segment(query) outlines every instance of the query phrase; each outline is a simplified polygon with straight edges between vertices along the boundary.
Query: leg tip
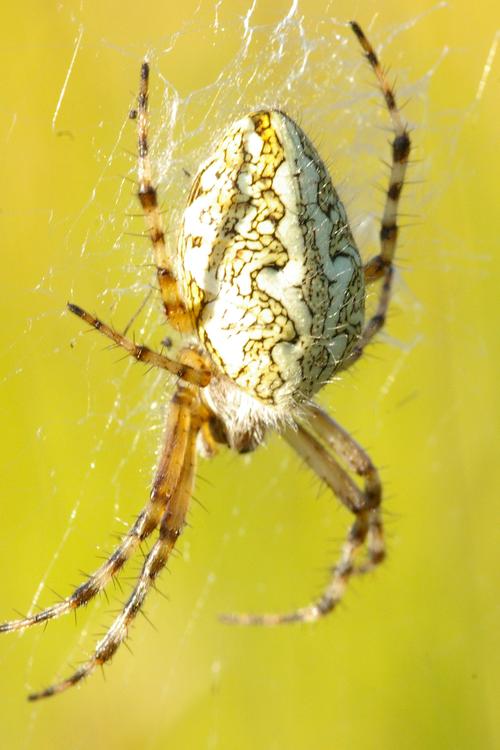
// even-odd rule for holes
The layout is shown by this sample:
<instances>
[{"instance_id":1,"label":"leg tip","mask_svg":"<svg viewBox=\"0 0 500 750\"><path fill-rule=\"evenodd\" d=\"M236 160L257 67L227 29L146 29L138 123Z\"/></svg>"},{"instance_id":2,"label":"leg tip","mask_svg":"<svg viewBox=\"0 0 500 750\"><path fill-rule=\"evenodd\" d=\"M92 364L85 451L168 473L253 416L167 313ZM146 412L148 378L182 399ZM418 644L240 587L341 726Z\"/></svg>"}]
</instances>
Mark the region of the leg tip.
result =
<instances>
[{"instance_id":1,"label":"leg tip","mask_svg":"<svg viewBox=\"0 0 500 750\"><path fill-rule=\"evenodd\" d=\"M29 694L27 697L28 702L35 702L41 699L45 698L50 697L55 694L54 688L47 688L47 689L34 693Z\"/></svg>"},{"instance_id":2,"label":"leg tip","mask_svg":"<svg viewBox=\"0 0 500 750\"><path fill-rule=\"evenodd\" d=\"M364 35L360 26L356 21L352 20L350 22L349 20L349 25L358 38L360 38L364 37Z\"/></svg>"},{"instance_id":3,"label":"leg tip","mask_svg":"<svg viewBox=\"0 0 500 750\"><path fill-rule=\"evenodd\" d=\"M84 313L83 309L76 305L68 301L67 305L67 309L74 314L80 317L84 317Z\"/></svg>"}]
</instances>

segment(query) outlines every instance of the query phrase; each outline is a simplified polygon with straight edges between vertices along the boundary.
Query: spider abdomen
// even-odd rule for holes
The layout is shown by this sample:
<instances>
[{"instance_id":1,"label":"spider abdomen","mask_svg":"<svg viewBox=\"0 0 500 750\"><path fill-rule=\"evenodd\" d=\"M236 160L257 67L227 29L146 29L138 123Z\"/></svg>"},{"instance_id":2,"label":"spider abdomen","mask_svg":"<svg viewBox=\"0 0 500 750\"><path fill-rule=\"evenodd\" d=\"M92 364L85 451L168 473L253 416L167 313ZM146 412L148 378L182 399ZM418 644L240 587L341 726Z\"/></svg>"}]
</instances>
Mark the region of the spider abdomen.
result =
<instances>
[{"instance_id":1,"label":"spider abdomen","mask_svg":"<svg viewBox=\"0 0 500 750\"><path fill-rule=\"evenodd\" d=\"M364 283L361 261L348 224L346 213L320 155L298 125L282 111L264 110L249 115L234 123L196 176L183 217L178 252L178 275L186 306L193 316L198 336L219 369L249 395L270 406L290 406L315 393L342 363L360 334L364 316Z\"/></svg>"}]
</instances>

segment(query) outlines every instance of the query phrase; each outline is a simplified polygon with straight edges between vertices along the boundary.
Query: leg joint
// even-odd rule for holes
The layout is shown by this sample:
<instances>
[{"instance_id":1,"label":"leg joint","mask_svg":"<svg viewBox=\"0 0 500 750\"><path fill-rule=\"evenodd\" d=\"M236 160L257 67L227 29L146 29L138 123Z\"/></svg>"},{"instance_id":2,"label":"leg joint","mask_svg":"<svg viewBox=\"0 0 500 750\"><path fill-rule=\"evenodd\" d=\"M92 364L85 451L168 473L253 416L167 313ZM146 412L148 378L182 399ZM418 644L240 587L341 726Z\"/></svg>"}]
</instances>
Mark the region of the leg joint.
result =
<instances>
[{"instance_id":1,"label":"leg joint","mask_svg":"<svg viewBox=\"0 0 500 750\"><path fill-rule=\"evenodd\" d=\"M138 192L138 196L143 210L147 211L157 207L157 197L155 188L149 184L144 184L146 185L141 185Z\"/></svg>"},{"instance_id":2,"label":"leg joint","mask_svg":"<svg viewBox=\"0 0 500 750\"><path fill-rule=\"evenodd\" d=\"M397 135L394 140L392 145L393 151L393 157L395 162L406 162L410 153L411 143L408 133L405 130L401 135Z\"/></svg>"},{"instance_id":3,"label":"leg joint","mask_svg":"<svg viewBox=\"0 0 500 750\"><path fill-rule=\"evenodd\" d=\"M396 223L391 223L386 225L382 225L380 232L380 237L381 241L395 241L398 232L398 228ZM385 265L389 265L390 261L385 260Z\"/></svg>"}]
</instances>

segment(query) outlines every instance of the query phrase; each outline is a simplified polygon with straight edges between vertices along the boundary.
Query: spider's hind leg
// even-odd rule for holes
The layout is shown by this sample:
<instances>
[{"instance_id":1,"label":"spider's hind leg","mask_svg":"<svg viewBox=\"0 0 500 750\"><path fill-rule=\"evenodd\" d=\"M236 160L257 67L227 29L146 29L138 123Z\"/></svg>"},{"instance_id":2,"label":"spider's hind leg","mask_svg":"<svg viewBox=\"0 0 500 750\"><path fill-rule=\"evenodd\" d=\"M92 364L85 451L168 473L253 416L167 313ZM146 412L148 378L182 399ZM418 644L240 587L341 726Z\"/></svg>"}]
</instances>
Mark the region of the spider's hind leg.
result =
<instances>
[{"instance_id":1,"label":"spider's hind leg","mask_svg":"<svg viewBox=\"0 0 500 750\"><path fill-rule=\"evenodd\" d=\"M368 261L364 267L365 283L370 284L382 278L382 284L379 294L379 300L375 313L367 323L355 347L342 365L342 369L347 368L359 358L367 345L384 325L390 300L393 277L393 264L396 251L399 229L397 222L400 198L404 185L410 152L411 144L408 128L402 117L396 101L395 93L387 78L375 52L359 25L355 22L351 22L351 27L363 49L367 60L375 74L391 119L394 136L391 146L391 167L380 231L380 253Z\"/></svg>"},{"instance_id":2,"label":"spider's hind leg","mask_svg":"<svg viewBox=\"0 0 500 750\"><path fill-rule=\"evenodd\" d=\"M159 209L157 191L152 181L148 136L149 126L148 104L149 92L149 64L145 61L141 67L140 85L137 112L133 112L137 119L138 145L138 197L143 210L147 229L152 243L154 260L157 270L157 277L166 315L171 325L180 332L188 332L194 330L190 315L182 300L173 268L173 264L165 242L165 237L161 213Z\"/></svg>"},{"instance_id":3,"label":"spider's hind leg","mask_svg":"<svg viewBox=\"0 0 500 750\"><path fill-rule=\"evenodd\" d=\"M349 24L365 52L366 58L375 74L391 118L394 135L394 139L392 143L392 156L391 169L384 210L381 223L380 236L381 249L380 254L368 261L364 268L365 280L370 283L384 276L386 269L392 265L397 243L398 231L397 218L400 197L404 184L411 144L407 126L402 117L396 101L395 93L386 76L375 51L359 25L354 21Z\"/></svg>"}]
</instances>

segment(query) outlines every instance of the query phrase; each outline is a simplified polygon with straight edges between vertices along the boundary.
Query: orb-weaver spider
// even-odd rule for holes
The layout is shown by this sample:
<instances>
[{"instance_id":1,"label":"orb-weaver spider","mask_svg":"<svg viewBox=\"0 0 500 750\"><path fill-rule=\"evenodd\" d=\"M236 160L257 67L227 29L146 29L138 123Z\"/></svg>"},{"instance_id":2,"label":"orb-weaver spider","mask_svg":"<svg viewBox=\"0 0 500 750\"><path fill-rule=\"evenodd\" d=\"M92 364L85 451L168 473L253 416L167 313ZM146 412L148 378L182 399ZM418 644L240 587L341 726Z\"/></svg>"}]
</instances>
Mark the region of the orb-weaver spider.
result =
<instances>
[{"instance_id":1,"label":"orb-weaver spider","mask_svg":"<svg viewBox=\"0 0 500 750\"><path fill-rule=\"evenodd\" d=\"M229 615L223 618L232 623L273 625L318 619L336 608L353 573L366 572L381 562L385 556L380 506L382 495L378 473L366 452L311 399L333 374L353 365L384 324L389 303L398 230L397 215L410 149L410 139L391 88L374 51L357 22L350 23L377 78L394 130L391 171L380 231L381 252L363 266L348 223L346 212L317 151L300 127L281 110L261 109L233 123L195 178L183 217L176 256L171 255L166 245L148 151L148 63L143 63L136 116L138 125L138 192L152 244L160 291L168 323L186 339L175 360L134 343L76 305L69 304L68 309L139 360L177 375L178 381L168 409L164 445L148 503L110 557L66 599L34 615L0 625L0 632L20 630L52 619L86 604L104 589L146 538L159 531L126 604L96 648L94 653L72 676L29 697L33 700L59 693L79 682L116 652L183 530L193 485L197 447L204 456L213 456L221 443L240 453L255 450L270 429L276 429L355 516L338 561L320 598L287 614ZM364 324L365 287L377 281L381 285L375 314ZM366 561L356 564L357 551L366 544ZM350 477L349 471L364 479L363 490Z\"/></svg>"}]
</instances>

